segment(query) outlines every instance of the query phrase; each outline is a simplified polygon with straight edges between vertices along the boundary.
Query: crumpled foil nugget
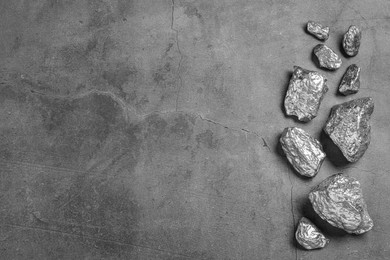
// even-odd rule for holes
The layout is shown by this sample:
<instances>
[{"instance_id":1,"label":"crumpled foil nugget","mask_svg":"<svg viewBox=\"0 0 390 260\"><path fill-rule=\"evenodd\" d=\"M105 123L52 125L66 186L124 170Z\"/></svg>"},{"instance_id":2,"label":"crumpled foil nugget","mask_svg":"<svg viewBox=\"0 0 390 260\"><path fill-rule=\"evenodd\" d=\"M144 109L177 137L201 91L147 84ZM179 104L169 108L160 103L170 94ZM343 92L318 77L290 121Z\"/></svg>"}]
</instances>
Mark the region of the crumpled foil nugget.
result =
<instances>
[{"instance_id":1,"label":"crumpled foil nugget","mask_svg":"<svg viewBox=\"0 0 390 260\"><path fill-rule=\"evenodd\" d=\"M297 172L302 175L308 177L314 177L318 172L326 156L323 151L322 146L318 140L312 137L302 129L295 127L287 127L283 132L280 138L280 141L282 148L286 155L288 160Z\"/></svg>"},{"instance_id":2,"label":"crumpled foil nugget","mask_svg":"<svg viewBox=\"0 0 390 260\"><path fill-rule=\"evenodd\" d=\"M343 48L345 52L348 56L355 56L358 54L362 36L361 30L356 26L355 25L351 25L348 30L344 35L342 45L343 43Z\"/></svg>"},{"instance_id":3,"label":"crumpled foil nugget","mask_svg":"<svg viewBox=\"0 0 390 260\"><path fill-rule=\"evenodd\" d=\"M329 242L330 240L324 236L320 230L308 219L304 217L303 216L299 222L295 235L297 242L304 248L309 250L321 248L325 247Z\"/></svg>"},{"instance_id":4,"label":"crumpled foil nugget","mask_svg":"<svg viewBox=\"0 0 390 260\"><path fill-rule=\"evenodd\" d=\"M319 44L314 47L313 52L317 58L319 63L320 67L325 68L329 70L337 70L342 65L342 61L340 57L330 48L328 47L324 44Z\"/></svg>"},{"instance_id":5,"label":"crumpled foil nugget","mask_svg":"<svg viewBox=\"0 0 390 260\"><path fill-rule=\"evenodd\" d=\"M351 64L347 69L340 83L339 88L339 92L345 95L353 94L358 92L360 88L360 71L361 69L355 64Z\"/></svg>"},{"instance_id":6,"label":"crumpled foil nugget","mask_svg":"<svg viewBox=\"0 0 390 260\"><path fill-rule=\"evenodd\" d=\"M340 228L349 233L356 234L361 234L373 229L373 222L368 213L366 204L364 200L360 184L357 180L344 174L340 173L331 176L324 180L309 193L309 199L316 213L323 219L335 227Z\"/></svg>"},{"instance_id":7,"label":"crumpled foil nugget","mask_svg":"<svg viewBox=\"0 0 390 260\"><path fill-rule=\"evenodd\" d=\"M325 125L324 130L329 136L334 143L341 151L346 159L350 162L356 162L363 156L369 145L371 140L371 126L369 121L374 109L374 103L371 97L365 97L346 102L332 107L330 115Z\"/></svg>"},{"instance_id":8,"label":"crumpled foil nugget","mask_svg":"<svg viewBox=\"0 0 390 260\"><path fill-rule=\"evenodd\" d=\"M284 104L287 115L293 115L298 117L298 120L305 122L312 120L316 116L323 98L325 94L328 90L327 83L326 85L327 80L324 76L317 72L304 69L298 66L294 66L294 70L290 80L287 92L285 97Z\"/></svg>"},{"instance_id":9,"label":"crumpled foil nugget","mask_svg":"<svg viewBox=\"0 0 390 260\"><path fill-rule=\"evenodd\" d=\"M313 21L309 21L307 24L307 31L318 39L321 40L326 41L329 37L329 27L321 25L322 24Z\"/></svg>"}]
</instances>

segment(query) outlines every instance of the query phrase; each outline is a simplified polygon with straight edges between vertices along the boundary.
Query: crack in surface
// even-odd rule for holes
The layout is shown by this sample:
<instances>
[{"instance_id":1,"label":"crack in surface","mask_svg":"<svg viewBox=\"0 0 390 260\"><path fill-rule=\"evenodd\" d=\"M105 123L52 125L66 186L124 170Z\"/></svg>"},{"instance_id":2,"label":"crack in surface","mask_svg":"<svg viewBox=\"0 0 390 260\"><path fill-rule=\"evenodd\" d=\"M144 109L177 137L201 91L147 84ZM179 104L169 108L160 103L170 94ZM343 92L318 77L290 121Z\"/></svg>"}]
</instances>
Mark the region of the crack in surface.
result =
<instances>
[{"instance_id":1,"label":"crack in surface","mask_svg":"<svg viewBox=\"0 0 390 260\"><path fill-rule=\"evenodd\" d=\"M135 116L138 119L142 120L151 115L155 114L160 115L164 115L172 113L185 113L196 116L202 120L222 127L229 130L237 132L243 132L246 134L251 134L255 136L263 141L263 147L267 147L270 152L270 148L263 137L262 137L257 133L253 131L249 130L245 128L235 128L228 126L224 124L205 117L204 115L192 111L182 110L177 110L177 106L175 110L157 111L152 111L148 113L142 114L138 113L137 109L127 103L119 97L113 93L109 91L93 90L86 92L73 96L67 96L55 95L47 94L31 90L30 91L31 93L40 95L47 96L54 98L61 98L73 100L76 99L80 99L87 96L94 94L101 95L105 95L111 97L123 110L126 121L130 121L131 114Z\"/></svg>"},{"instance_id":2,"label":"crack in surface","mask_svg":"<svg viewBox=\"0 0 390 260\"><path fill-rule=\"evenodd\" d=\"M271 151L271 150L265 139L262 137L261 138L263 142L263 147L267 147L270 153Z\"/></svg>"},{"instance_id":3,"label":"crack in surface","mask_svg":"<svg viewBox=\"0 0 390 260\"><path fill-rule=\"evenodd\" d=\"M254 135L260 139L262 139L264 140L260 135L255 132L249 130L244 128L238 128L240 129L233 128L216 121L209 119L205 117L200 114L193 113L194 114L200 118L200 119L216 125L223 127L232 131L239 132L244 132L246 134L250 134ZM191 115L191 112L189 112L190 113Z\"/></svg>"},{"instance_id":4,"label":"crack in surface","mask_svg":"<svg viewBox=\"0 0 390 260\"><path fill-rule=\"evenodd\" d=\"M173 0L171 0L171 11L172 9L171 16L171 24L170 29L175 32L175 36L177 49L179 54L180 54L180 58L177 69L177 78L178 78L180 83L178 88L177 93L175 104L175 110L178 111L178 104L181 90L183 85L183 81L180 72L181 66L183 58L183 55L180 48L179 39L179 32L178 30L174 28L174 21L175 5L175 1Z\"/></svg>"},{"instance_id":5,"label":"crack in surface","mask_svg":"<svg viewBox=\"0 0 390 260\"><path fill-rule=\"evenodd\" d=\"M290 204L291 212L293 223L293 234L295 233L295 229L296 221L294 211L293 195L293 191L294 185L291 179L291 172L288 168L288 176L291 187L290 192ZM295 254L295 258L296 260L298 259L297 242L294 235L294 240Z\"/></svg>"},{"instance_id":6,"label":"crack in surface","mask_svg":"<svg viewBox=\"0 0 390 260\"><path fill-rule=\"evenodd\" d=\"M294 231L293 229L293 234L294 234L296 222L295 217L294 211L293 198L293 190L294 186L292 184L290 192L291 213L292 215L294 226L293 224ZM295 258L296 260L298 259L297 242L294 238L295 254Z\"/></svg>"},{"instance_id":7,"label":"crack in surface","mask_svg":"<svg viewBox=\"0 0 390 260\"><path fill-rule=\"evenodd\" d=\"M68 96L47 94L33 90L30 90L30 93L55 98L60 98L72 100L79 99L86 97L93 94L101 95L105 95L110 97L122 108L126 122L131 121L131 118L135 116L139 120L143 120L147 117L154 114L159 115L164 115L174 113L186 113L193 116L197 117L202 120L212 124L220 126L231 131L254 135L258 138L263 141L263 147L266 147L271 153L271 150L264 138L257 133L248 129L244 128L234 128L217 121L207 118L204 115L187 110L177 110L177 106L175 110L156 111L152 111L148 113L142 114L138 113L137 109L124 101L114 93L109 91L93 90L88 91L77 95L72 96Z\"/></svg>"}]
</instances>

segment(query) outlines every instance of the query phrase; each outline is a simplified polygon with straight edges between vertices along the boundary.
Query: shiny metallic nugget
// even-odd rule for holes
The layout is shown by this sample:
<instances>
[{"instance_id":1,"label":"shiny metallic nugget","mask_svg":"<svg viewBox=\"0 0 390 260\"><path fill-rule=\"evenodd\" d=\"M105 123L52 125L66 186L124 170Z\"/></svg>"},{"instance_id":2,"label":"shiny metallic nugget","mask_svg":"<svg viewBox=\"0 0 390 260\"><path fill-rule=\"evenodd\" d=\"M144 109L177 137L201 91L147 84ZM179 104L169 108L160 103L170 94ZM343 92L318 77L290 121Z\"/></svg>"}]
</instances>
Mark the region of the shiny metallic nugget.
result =
<instances>
[{"instance_id":1,"label":"shiny metallic nugget","mask_svg":"<svg viewBox=\"0 0 390 260\"><path fill-rule=\"evenodd\" d=\"M355 64L351 64L347 69L340 83L339 88L339 92L344 95L348 95L353 94L358 92L360 88L360 71L361 69Z\"/></svg>"},{"instance_id":2,"label":"shiny metallic nugget","mask_svg":"<svg viewBox=\"0 0 390 260\"><path fill-rule=\"evenodd\" d=\"M342 45L345 52L348 56L355 56L358 54L361 42L362 35L361 31L357 26L353 25L351 25L348 30L344 35L343 37L343 41Z\"/></svg>"},{"instance_id":3,"label":"shiny metallic nugget","mask_svg":"<svg viewBox=\"0 0 390 260\"><path fill-rule=\"evenodd\" d=\"M285 128L280 138L280 142L283 150L286 155L288 160L293 167L297 172L303 176L310 177L314 177L318 173L321 166L326 156L323 151L322 146L318 140L312 137L302 129L295 127L289 127Z\"/></svg>"},{"instance_id":4,"label":"shiny metallic nugget","mask_svg":"<svg viewBox=\"0 0 390 260\"><path fill-rule=\"evenodd\" d=\"M287 115L292 115L297 117L299 121L307 122L311 120L316 117L321 103L325 95L328 90L327 84L327 80L324 76L319 73L315 71L310 71L302 68L298 66L294 66L294 70L290 80L287 92L285 97L284 104L285 110Z\"/></svg>"},{"instance_id":5,"label":"shiny metallic nugget","mask_svg":"<svg viewBox=\"0 0 390 260\"><path fill-rule=\"evenodd\" d=\"M374 103L372 97L366 97L346 102L332 107L330 115L325 125L324 130L328 135L336 146L340 149L345 158L350 162L356 162L362 157L368 148L371 140L371 130L370 119L374 109Z\"/></svg>"},{"instance_id":6,"label":"shiny metallic nugget","mask_svg":"<svg viewBox=\"0 0 390 260\"><path fill-rule=\"evenodd\" d=\"M332 225L345 231L352 234L362 234L372 229L374 225L372 220L368 213L366 204L364 200L360 184L357 180L344 174L340 173L329 177L323 181L309 193L309 199L316 213L323 219Z\"/></svg>"},{"instance_id":7,"label":"shiny metallic nugget","mask_svg":"<svg viewBox=\"0 0 390 260\"><path fill-rule=\"evenodd\" d=\"M313 21L309 21L307 24L307 31L318 39L321 40L326 41L329 37L329 27L321 25L322 24Z\"/></svg>"},{"instance_id":8,"label":"shiny metallic nugget","mask_svg":"<svg viewBox=\"0 0 390 260\"><path fill-rule=\"evenodd\" d=\"M299 222L297 229L295 233L295 237L298 243L303 247L308 250L317 249L325 247L329 242L330 240L324 236L320 230L308 219L304 217L302 217Z\"/></svg>"},{"instance_id":9,"label":"shiny metallic nugget","mask_svg":"<svg viewBox=\"0 0 390 260\"><path fill-rule=\"evenodd\" d=\"M336 70L341 67L342 63L342 61L340 57L330 48L324 44L319 44L314 47L313 52L317 58L319 63L319 67L325 68L329 70Z\"/></svg>"}]
</instances>

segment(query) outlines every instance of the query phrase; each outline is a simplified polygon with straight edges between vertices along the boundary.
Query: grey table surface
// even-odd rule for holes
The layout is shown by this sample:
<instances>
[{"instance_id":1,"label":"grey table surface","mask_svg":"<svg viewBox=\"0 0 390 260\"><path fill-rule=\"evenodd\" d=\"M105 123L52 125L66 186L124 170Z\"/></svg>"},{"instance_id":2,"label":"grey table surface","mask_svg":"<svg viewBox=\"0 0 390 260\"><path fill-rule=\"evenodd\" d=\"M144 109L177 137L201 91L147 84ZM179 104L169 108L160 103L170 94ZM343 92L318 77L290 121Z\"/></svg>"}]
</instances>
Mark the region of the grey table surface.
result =
<instances>
[{"instance_id":1,"label":"grey table surface","mask_svg":"<svg viewBox=\"0 0 390 260\"><path fill-rule=\"evenodd\" d=\"M385 0L371 1L227 1L207 0L200 1L52 0L0 0L0 258L5 259L390 259L390 221L390 177L389 54L390 2ZM362 236L352 236L323 223L313 212L307 198L310 189L328 176L340 172L348 173L360 181L370 214L375 224L373 230ZM333 105L356 98L372 96L376 105L372 120L372 142L364 157L355 164L345 164L321 131ZM293 65L323 72L328 79L329 90L315 119L305 125L283 115L282 103ZM304 179L297 176L278 149L278 137L286 126L299 126L322 141L329 155L315 179ZM319 41L304 31L307 20L318 20L331 28L330 39L325 43L342 56L343 66L335 72L321 71L312 60L312 49ZM322 250L306 251L296 246L293 236L297 220L305 215L318 225L332 241ZM361 90L355 95L344 97L336 94L339 82L348 65L354 63L361 67ZM351 24L359 25L364 33L359 55L348 59L341 54L340 43L343 34Z\"/></svg>"}]
</instances>

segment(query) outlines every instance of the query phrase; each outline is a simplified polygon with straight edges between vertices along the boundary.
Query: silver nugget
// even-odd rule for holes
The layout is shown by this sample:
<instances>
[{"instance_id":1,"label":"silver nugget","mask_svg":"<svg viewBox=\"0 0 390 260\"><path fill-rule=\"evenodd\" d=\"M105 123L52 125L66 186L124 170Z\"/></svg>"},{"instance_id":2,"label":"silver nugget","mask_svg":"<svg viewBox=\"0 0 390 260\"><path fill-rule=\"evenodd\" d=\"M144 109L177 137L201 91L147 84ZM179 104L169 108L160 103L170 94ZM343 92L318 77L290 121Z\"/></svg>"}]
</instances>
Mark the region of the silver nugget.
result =
<instances>
[{"instance_id":1,"label":"silver nugget","mask_svg":"<svg viewBox=\"0 0 390 260\"><path fill-rule=\"evenodd\" d=\"M280 138L280 141L282 148L286 155L288 160L297 172L302 175L308 177L314 177L318 173L321 166L326 156L323 151L322 146L318 140L312 137L302 129L295 127L287 127L283 132Z\"/></svg>"},{"instance_id":2,"label":"silver nugget","mask_svg":"<svg viewBox=\"0 0 390 260\"><path fill-rule=\"evenodd\" d=\"M298 243L303 247L308 250L323 248L328 244L330 240L324 236L320 230L308 219L304 217L303 216L299 222L295 235L295 237Z\"/></svg>"},{"instance_id":3,"label":"silver nugget","mask_svg":"<svg viewBox=\"0 0 390 260\"><path fill-rule=\"evenodd\" d=\"M353 94L358 92L360 88L360 71L361 69L355 64L351 64L347 69L340 83L339 88L339 92L344 95L348 95Z\"/></svg>"},{"instance_id":4,"label":"silver nugget","mask_svg":"<svg viewBox=\"0 0 390 260\"><path fill-rule=\"evenodd\" d=\"M369 145L371 140L371 130L370 119L374 109L374 103L372 97L367 97L346 102L332 107L330 115L325 125L324 130L329 136L333 142L341 151L346 159L350 162L356 162L363 156Z\"/></svg>"},{"instance_id":5,"label":"silver nugget","mask_svg":"<svg viewBox=\"0 0 390 260\"><path fill-rule=\"evenodd\" d=\"M309 121L316 117L321 103L323 99L325 94L328 90L327 83L326 85L327 80L324 76L317 72L304 69L298 66L294 66L294 70L291 79L290 78L288 89L285 97L284 104L287 115L297 116L298 120L305 122Z\"/></svg>"},{"instance_id":6,"label":"silver nugget","mask_svg":"<svg viewBox=\"0 0 390 260\"><path fill-rule=\"evenodd\" d=\"M314 47L313 51L318 60L320 67L325 68L329 70L337 70L342 65L342 61L340 57L330 48L327 46L323 44L319 44Z\"/></svg>"},{"instance_id":7,"label":"silver nugget","mask_svg":"<svg viewBox=\"0 0 390 260\"><path fill-rule=\"evenodd\" d=\"M361 42L362 35L361 31L357 26L353 25L352 25L344 35L343 40L343 48L345 52L348 56L355 56L358 54Z\"/></svg>"},{"instance_id":8,"label":"silver nugget","mask_svg":"<svg viewBox=\"0 0 390 260\"><path fill-rule=\"evenodd\" d=\"M335 227L342 229L349 233L356 234L362 234L372 229L374 225L372 220L368 213L366 204L364 200L360 184L357 180L344 174L340 173L329 177L322 182L310 192L309 199L316 213L323 219Z\"/></svg>"},{"instance_id":9,"label":"silver nugget","mask_svg":"<svg viewBox=\"0 0 390 260\"><path fill-rule=\"evenodd\" d=\"M320 23L309 21L307 24L307 31L318 39L321 40L326 41L329 37L329 27L321 25Z\"/></svg>"}]
</instances>

